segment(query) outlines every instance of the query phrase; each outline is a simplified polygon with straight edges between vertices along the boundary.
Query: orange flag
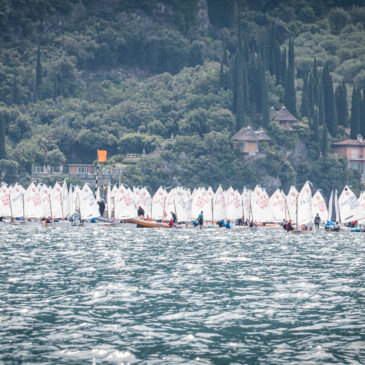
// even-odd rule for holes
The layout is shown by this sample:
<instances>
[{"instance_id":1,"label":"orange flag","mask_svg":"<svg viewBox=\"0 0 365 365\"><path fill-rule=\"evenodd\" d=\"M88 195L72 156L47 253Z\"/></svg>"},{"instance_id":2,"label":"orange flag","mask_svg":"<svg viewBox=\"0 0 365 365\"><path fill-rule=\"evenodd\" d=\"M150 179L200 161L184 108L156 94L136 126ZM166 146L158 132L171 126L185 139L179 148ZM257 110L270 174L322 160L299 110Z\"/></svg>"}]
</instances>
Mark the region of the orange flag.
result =
<instances>
[{"instance_id":1,"label":"orange flag","mask_svg":"<svg viewBox=\"0 0 365 365\"><path fill-rule=\"evenodd\" d=\"M97 150L98 158L98 162L106 162L107 158L107 151L105 150Z\"/></svg>"}]
</instances>

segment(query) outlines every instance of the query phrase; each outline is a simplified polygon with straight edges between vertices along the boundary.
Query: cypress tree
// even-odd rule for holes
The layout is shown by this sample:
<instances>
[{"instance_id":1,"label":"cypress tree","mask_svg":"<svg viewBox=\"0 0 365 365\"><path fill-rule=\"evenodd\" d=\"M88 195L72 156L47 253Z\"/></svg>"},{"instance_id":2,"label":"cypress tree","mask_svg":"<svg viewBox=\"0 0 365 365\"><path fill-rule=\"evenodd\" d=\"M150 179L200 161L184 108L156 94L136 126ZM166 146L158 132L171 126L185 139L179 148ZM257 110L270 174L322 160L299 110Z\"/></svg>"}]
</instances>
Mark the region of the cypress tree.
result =
<instances>
[{"instance_id":1,"label":"cypress tree","mask_svg":"<svg viewBox=\"0 0 365 365\"><path fill-rule=\"evenodd\" d=\"M352 97L351 118L351 129L350 138L352 139L356 139L358 134L360 133L360 101L361 95L359 89L354 85L352 93Z\"/></svg>"},{"instance_id":2,"label":"cypress tree","mask_svg":"<svg viewBox=\"0 0 365 365\"><path fill-rule=\"evenodd\" d=\"M37 57L36 70L35 89L35 96L38 97L39 97L40 93L40 90L42 82L42 71L41 58L40 45L38 46Z\"/></svg>"},{"instance_id":3,"label":"cypress tree","mask_svg":"<svg viewBox=\"0 0 365 365\"><path fill-rule=\"evenodd\" d=\"M325 120L327 124L329 132L333 135L335 135L337 131L337 120L336 116L335 107L332 78L329 73L328 65L326 64L323 69L322 76L322 82L324 102L324 106Z\"/></svg>"},{"instance_id":4,"label":"cypress tree","mask_svg":"<svg viewBox=\"0 0 365 365\"><path fill-rule=\"evenodd\" d=\"M233 102L232 109L233 113L237 113L237 106L238 102L237 98L238 96L239 72L239 50L237 50L235 55L234 56L233 60L232 75L232 84Z\"/></svg>"},{"instance_id":5,"label":"cypress tree","mask_svg":"<svg viewBox=\"0 0 365 365\"><path fill-rule=\"evenodd\" d=\"M243 80L243 73L239 71L238 78L237 97L237 101L236 122L236 129L237 131L241 129L244 125L244 115L245 117L244 108L244 101Z\"/></svg>"},{"instance_id":6,"label":"cypress tree","mask_svg":"<svg viewBox=\"0 0 365 365\"><path fill-rule=\"evenodd\" d=\"M360 111L360 133L364 139L365 137L365 80L364 82L364 86L362 92L362 99Z\"/></svg>"},{"instance_id":7,"label":"cypress tree","mask_svg":"<svg viewBox=\"0 0 365 365\"><path fill-rule=\"evenodd\" d=\"M36 73L36 86L39 87L41 86L42 80L42 68L40 56L40 44L38 47L37 56Z\"/></svg>"},{"instance_id":8,"label":"cypress tree","mask_svg":"<svg viewBox=\"0 0 365 365\"><path fill-rule=\"evenodd\" d=\"M309 87L309 80L308 82L309 77L307 76L308 77L304 77L304 81L302 93L301 113L301 116L304 117L310 117L311 115L309 101L309 92L310 94Z\"/></svg>"},{"instance_id":9,"label":"cypress tree","mask_svg":"<svg viewBox=\"0 0 365 365\"><path fill-rule=\"evenodd\" d=\"M1 113L0 115L0 159L4 159L6 158L5 141L5 122L4 117Z\"/></svg>"},{"instance_id":10,"label":"cypress tree","mask_svg":"<svg viewBox=\"0 0 365 365\"><path fill-rule=\"evenodd\" d=\"M315 116L315 108L314 95L314 91L313 76L311 72L310 71L308 79L309 81L308 89L309 93L308 98L309 110L309 114L313 119ZM318 123L318 118L317 121Z\"/></svg>"},{"instance_id":11,"label":"cypress tree","mask_svg":"<svg viewBox=\"0 0 365 365\"><path fill-rule=\"evenodd\" d=\"M327 124L325 123L323 123L322 144L322 153L323 157L327 157L328 149L328 133Z\"/></svg>"},{"instance_id":12,"label":"cypress tree","mask_svg":"<svg viewBox=\"0 0 365 365\"><path fill-rule=\"evenodd\" d=\"M286 61L286 48L284 47L281 57L281 78L280 83L283 85L285 85L286 75L287 70Z\"/></svg>"},{"instance_id":13,"label":"cypress tree","mask_svg":"<svg viewBox=\"0 0 365 365\"><path fill-rule=\"evenodd\" d=\"M297 116L296 109L296 97L294 81L294 43L291 37L289 41L288 62L288 66L286 75L285 90L285 105L288 110L295 116Z\"/></svg>"},{"instance_id":14,"label":"cypress tree","mask_svg":"<svg viewBox=\"0 0 365 365\"><path fill-rule=\"evenodd\" d=\"M313 92L313 97L314 101L318 106L320 94L319 91L319 77L317 63L316 57L314 57L313 61L312 74Z\"/></svg>"},{"instance_id":15,"label":"cypress tree","mask_svg":"<svg viewBox=\"0 0 365 365\"><path fill-rule=\"evenodd\" d=\"M319 130L318 115L318 111L317 109L314 113L314 115L311 121L312 123L312 137L314 141L319 142Z\"/></svg>"},{"instance_id":16,"label":"cypress tree","mask_svg":"<svg viewBox=\"0 0 365 365\"><path fill-rule=\"evenodd\" d=\"M325 123L325 119L324 104L324 97L322 84L320 84L318 90L319 97L318 100L318 117L319 125L321 125Z\"/></svg>"},{"instance_id":17,"label":"cypress tree","mask_svg":"<svg viewBox=\"0 0 365 365\"><path fill-rule=\"evenodd\" d=\"M338 123L340 125L347 127L348 123L348 115L347 98L346 87L344 81L342 84L337 86L335 93L336 108Z\"/></svg>"}]
</instances>

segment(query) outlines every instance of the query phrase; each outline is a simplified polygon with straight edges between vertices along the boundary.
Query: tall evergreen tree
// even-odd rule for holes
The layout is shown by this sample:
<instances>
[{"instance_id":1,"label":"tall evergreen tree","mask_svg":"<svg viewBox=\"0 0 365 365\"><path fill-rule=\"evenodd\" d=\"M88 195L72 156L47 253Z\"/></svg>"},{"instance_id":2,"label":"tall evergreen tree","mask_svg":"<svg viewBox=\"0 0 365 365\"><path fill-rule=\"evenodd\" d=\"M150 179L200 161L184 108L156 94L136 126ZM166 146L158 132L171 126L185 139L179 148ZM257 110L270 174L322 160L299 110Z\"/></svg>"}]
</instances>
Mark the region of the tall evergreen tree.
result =
<instances>
[{"instance_id":1,"label":"tall evergreen tree","mask_svg":"<svg viewBox=\"0 0 365 365\"><path fill-rule=\"evenodd\" d=\"M285 105L288 110L295 116L297 116L296 109L296 94L295 90L294 67L294 42L291 37L289 41L288 60L288 64L286 76L285 89Z\"/></svg>"},{"instance_id":2,"label":"tall evergreen tree","mask_svg":"<svg viewBox=\"0 0 365 365\"><path fill-rule=\"evenodd\" d=\"M285 46L281 55L281 78L280 82L282 85L286 85L285 84L287 69L287 61L286 63L287 54L286 49Z\"/></svg>"},{"instance_id":3,"label":"tall evergreen tree","mask_svg":"<svg viewBox=\"0 0 365 365\"><path fill-rule=\"evenodd\" d=\"M325 123L325 119L324 102L324 95L323 90L322 83L319 84L318 93L318 97L319 95L318 102L318 115L319 125L321 125Z\"/></svg>"},{"instance_id":4,"label":"tall evergreen tree","mask_svg":"<svg viewBox=\"0 0 365 365\"><path fill-rule=\"evenodd\" d=\"M336 116L334 96L332 79L329 73L328 64L326 64L323 69L322 74L322 82L324 102L325 121L326 121L329 132L333 135L335 135L337 131L337 120Z\"/></svg>"},{"instance_id":5,"label":"tall evergreen tree","mask_svg":"<svg viewBox=\"0 0 365 365\"><path fill-rule=\"evenodd\" d=\"M308 74L305 78L304 76L304 81L302 93L301 112L301 116L304 117L311 117L310 105L310 101L309 94L310 93L309 86L309 77Z\"/></svg>"},{"instance_id":6,"label":"tall evergreen tree","mask_svg":"<svg viewBox=\"0 0 365 365\"><path fill-rule=\"evenodd\" d=\"M317 142L319 142L319 131L318 114L318 110L316 110L312 119L311 120L311 131L312 139Z\"/></svg>"},{"instance_id":7,"label":"tall evergreen tree","mask_svg":"<svg viewBox=\"0 0 365 365\"><path fill-rule=\"evenodd\" d=\"M321 147L322 147L321 149L323 157L327 157L328 151L328 133L327 124L325 123L323 123L322 144Z\"/></svg>"},{"instance_id":8,"label":"tall evergreen tree","mask_svg":"<svg viewBox=\"0 0 365 365\"><path fill-rule=\"evenodd\" d=\"M320 96L319 89L319 75L318 70L316 57L315 56L313 60L312 75L313 93L313 97L314 101L318 107L319 97Z\"/></svg>"},{"instance_id":9,"label":"tall evergreen tree","mask_svg":"<svg viewBox=\"0 0 365 365\"><path fill-rule=\"evenodd\" d=\"M343 83L337 86L335 93L336 108L338 123L340 125L347 127L348 123L348 115L347 96L346 87L344 81Z\"/></svg>"},{"instance_id":10,"label":"tall evergreen tree","mask_svg":"<svg viewBox=\"0 0 365 365\"><path fill-rule=\"evenodd\" d=\"M37 54L36 73L36 79L35 81L36 91L38 94L42 83L42 70L41 57L40 46L39 44Z\"/></svg>"},{"instance_id":11,"label":"tall evergreen tree","mask_svg":"<svg viewBox=\"0 0 365 365\"><path fill-rule=\"evenodd\" d=\"M358 134L360 133L360 108L361 100L360 102L361 96L360 91L356 85L354 85L352 93L352 97L351 118L351 131L350 135L351 139L356 139Z\"/></svg>"},{"instance_id":12,"label":"tall evergreen tree","mask_svg":"<svg viewBox=\"0 0 365 365\"><path fill-rule=\"evenodd\" d=\"M365 140L365 82L364 80L364 85L362 91L362 99L360 111L360 133Z\"/></svg>"},{"instance_id":13,"label":"tall evergreen tree","mask_svg":"<svg viewBox=\"0 0 365 365\"><path fill-rule=\"evenodd\" d=\"M4 159L6 158L5 141L5 120L3 115L1 113L0 115L0 159Z\"/></svg>"}]
</instances>

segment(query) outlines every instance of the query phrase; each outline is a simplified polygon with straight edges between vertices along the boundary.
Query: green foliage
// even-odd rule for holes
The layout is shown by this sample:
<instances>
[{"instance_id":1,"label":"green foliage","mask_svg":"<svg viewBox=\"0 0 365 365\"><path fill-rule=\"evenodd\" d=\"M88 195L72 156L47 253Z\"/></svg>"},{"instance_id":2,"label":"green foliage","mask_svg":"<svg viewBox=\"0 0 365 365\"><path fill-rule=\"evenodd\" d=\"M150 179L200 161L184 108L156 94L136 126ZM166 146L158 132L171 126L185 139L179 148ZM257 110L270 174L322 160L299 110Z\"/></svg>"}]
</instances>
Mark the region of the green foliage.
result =
<instances>
[{"instance_id":1,"label":"green foliage","mask_svg":"<svg viewBox=\"0 0 365 365\"><path fill-rule=\"evenodd\" d=\"M323 134L320 126L325 120L332 135L336 137L336 111L342 129L348 122L346 88L361 84L365 78L365 39L364 30L365 8L352 7L354 2L336 1L334 6L324 0L280 2L266 0L225 1L209 0L207 15L197 0L90 1L86 3L73 0L37 1L0 1L0 114L5 133L0 133L0 148L5 152L5 137L6 133L7 179L12 180L17 173L24 178L33 164L60 164L68 162L92 162L97 148L107 149L109 156L116 156L117 162L123 162L127 153L150 153L159 147L160 140L175 135L177 142L164 149L158 159L146 159L126 169L126 182L155 187L160 184L183 184L188 186L226 184L238 187L257 183L268 172L278 178L285 187L312 171L312 165L318 158ZM256 164L231 149L229 137L246 124L266 129L273 141L267 151L272 153L262 165L263 171L257 172ZM284 104L295 116L301 96L301 119L289 133L267 119L270 105L278 109ZM299 141L303 142L309 157L306 168L297 169L297 161L287 162L281 151L289 156ZM345 164L337 164L338 168L345 169L349 180L350 175ZM365 106L359 87L360 110ZM211 22L208 29L204 21L206 14ZM360 132L364 128L360 111Z\"/></svg>"},{"instance_id":2,"label":"green foliage","mask_svg":"<svg viewBox=\"0 0 365 365\"><path fill-rule=\"evenodd\" d=\"M18 169L19 165L16 161L3 159L0 159L0 177L1 181L6 181L9 183L14 183L17 181L18 175Z\"/></svg>"}]
</instances>

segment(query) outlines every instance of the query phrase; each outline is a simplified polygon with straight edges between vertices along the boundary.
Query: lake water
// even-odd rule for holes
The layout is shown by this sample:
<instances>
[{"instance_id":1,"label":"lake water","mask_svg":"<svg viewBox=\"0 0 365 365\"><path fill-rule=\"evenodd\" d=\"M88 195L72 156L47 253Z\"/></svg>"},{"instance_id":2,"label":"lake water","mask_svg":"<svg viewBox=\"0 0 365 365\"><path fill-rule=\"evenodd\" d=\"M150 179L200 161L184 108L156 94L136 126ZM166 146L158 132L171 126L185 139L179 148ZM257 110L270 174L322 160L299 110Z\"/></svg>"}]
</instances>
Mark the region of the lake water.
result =
<instances>
[{"instance_id":1,"label":"lake water","mask_svg":"<svg viewBox=\"0 0 365 365\"><path fill-rule=\"evenodd\" d=\"M1 225L0 231L0 363L111 364L119 363L170 364L194 363L307 364L330 363L365 364L365 235L361 233L332 233L321 232L295 235L284 232L251 232L240 230L129 230L116 227L91 227L47 228Z\"/></svg>"}]
</instances>

